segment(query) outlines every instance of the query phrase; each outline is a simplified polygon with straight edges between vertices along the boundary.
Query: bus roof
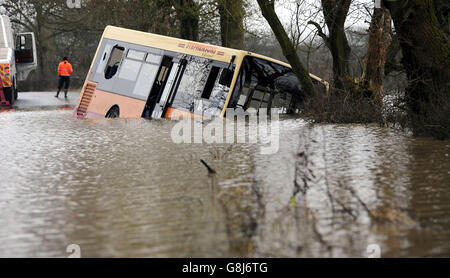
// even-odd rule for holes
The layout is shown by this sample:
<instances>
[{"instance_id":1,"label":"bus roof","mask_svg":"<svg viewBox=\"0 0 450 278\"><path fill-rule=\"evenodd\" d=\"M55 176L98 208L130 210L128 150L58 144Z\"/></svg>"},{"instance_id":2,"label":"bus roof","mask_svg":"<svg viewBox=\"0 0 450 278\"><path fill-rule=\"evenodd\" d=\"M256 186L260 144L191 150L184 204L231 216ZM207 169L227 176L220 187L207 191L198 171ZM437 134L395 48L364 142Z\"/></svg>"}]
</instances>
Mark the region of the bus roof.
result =
<instances>
[{"instance_id":1,"label":"bus roof","mask_svg":"<svg viewBox=\"0 0 450 278\"><path fill-rule=\"evenodd\" d=\"M236 56L237 58L245 56L248 52L208 44L191 41L170 37L149 33L112 26L107 26L104 32L104 38L112 39L156 48L198 56L220 61L228 63L232 60L232 56Z\"/></svg>"},{"instance_id":2,"label":"bus roof","mask_svg":"<svg viewBox=\"0 0 450 278\"><path fill-rule=\"evenodd\" d=\"M234 55L237 58L242 59L246 56L250 56L266 60L286 67L291 68L289 64L275 59L258 54L246 51L233 49L214 45L202 43L165 36L139 31L112 26L107 26L104 31L103 38L112 39L156 48L198 56L227 63L229 63ZM310 77L328 86L328 83L322 79L310 73Z\"/></svg>"}]
</instances>

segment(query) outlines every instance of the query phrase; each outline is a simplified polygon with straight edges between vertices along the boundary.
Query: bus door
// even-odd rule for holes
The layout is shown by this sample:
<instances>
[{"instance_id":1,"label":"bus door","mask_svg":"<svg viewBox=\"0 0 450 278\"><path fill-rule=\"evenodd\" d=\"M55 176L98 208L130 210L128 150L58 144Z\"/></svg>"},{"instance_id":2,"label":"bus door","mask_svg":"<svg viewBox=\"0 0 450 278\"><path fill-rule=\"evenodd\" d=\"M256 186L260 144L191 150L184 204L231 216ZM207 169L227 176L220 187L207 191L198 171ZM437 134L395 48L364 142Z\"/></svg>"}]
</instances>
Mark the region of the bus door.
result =
<instances>
[{"instance_id":1,"label":"bus door","mask_svg":"<svg viewBox=\"0 0 450 278\"><path fill-rule=\"evenodd\" d=\"M153 84L151 91L150 91L142 117L146 118L150 118L157 105L156 105L161 97L163 92L164 92L166 87L172 87L169 81L171 73L173 66L173 57L167 56L163 56L160 67L158 70L157 76Z\"/></svg>"},{"instance_id":2,"label":"bus door","mask_svg":"<svg viewBox=\"0 0 450 278\"><path fill-rule=\"evenodd\" d=\"M157 80L154 85L155 90L154 92L152 88L152 92L149 97L149 100L146 105L150 108L147 115L151 115L153 119L163 118L174 99L182 76L186 65L186 60L180 60L179 58L175 58L167 56L164 56L159 75ZM157 84L158 80L162 86Z\"/></svg>"}]
</instances>

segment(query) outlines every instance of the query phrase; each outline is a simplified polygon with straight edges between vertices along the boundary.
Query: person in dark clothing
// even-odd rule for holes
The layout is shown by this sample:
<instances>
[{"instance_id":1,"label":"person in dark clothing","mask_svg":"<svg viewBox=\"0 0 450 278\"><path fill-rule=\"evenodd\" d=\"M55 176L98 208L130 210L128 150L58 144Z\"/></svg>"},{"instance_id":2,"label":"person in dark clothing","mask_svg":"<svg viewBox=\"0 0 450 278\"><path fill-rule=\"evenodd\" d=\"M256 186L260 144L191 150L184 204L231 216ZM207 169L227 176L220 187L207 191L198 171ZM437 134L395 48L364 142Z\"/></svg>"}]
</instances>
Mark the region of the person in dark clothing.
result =
<instances>
[{"instance_id":1,"label":"person in dark clothing","mask_svg":"<svg viewBox=\"0 0 450 278\"><path fill-rule=\"evenodd\" d=\"M70 84L70 77L73 72L73 70L72 66L69 62L67 57L64 57L62 62L59 64L58 69L58 74L59 78L58 89L57 93L55 97L59 98L59 94L62 88L64 88L65 98L67 98L67 95Z\"/></svg>"}]
</instances>

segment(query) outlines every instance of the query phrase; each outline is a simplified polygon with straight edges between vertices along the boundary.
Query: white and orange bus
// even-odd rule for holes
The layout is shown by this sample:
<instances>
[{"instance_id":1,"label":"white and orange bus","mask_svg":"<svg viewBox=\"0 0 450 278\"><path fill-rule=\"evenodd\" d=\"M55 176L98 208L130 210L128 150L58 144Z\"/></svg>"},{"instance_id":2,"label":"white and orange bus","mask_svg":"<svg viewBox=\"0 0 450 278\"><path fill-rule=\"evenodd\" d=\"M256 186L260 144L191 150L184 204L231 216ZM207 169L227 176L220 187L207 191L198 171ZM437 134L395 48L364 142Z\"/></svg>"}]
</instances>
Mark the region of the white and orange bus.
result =
<instances>
[{"instance_id":1,"label":"white and orange bus","mask_svg":"<svg viewBox=\"0 0 450 278\"><path fill-rule=\"evenodd\" d=\"M107 26L103 34L74 112L75 118L149 118L224 117L227 108L241 108L245 110L249 108L278 108L286 113L295 112L302 99L301 86L288 64L260 55L240 50L226 48L110 26ZM323 91L328 91L328 83L311 74L312 81Z\"/></svg>"}]
</instances>

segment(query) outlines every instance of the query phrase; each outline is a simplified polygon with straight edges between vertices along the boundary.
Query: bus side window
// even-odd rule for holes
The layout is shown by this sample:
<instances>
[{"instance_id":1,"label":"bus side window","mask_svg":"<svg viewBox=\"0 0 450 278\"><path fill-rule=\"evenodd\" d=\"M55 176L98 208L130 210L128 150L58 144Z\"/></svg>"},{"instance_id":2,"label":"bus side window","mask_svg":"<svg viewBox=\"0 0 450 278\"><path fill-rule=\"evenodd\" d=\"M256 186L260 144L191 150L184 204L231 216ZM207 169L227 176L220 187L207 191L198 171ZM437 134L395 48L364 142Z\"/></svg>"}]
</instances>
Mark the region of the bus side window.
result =
<instances>
[{"instance_id":1,"label":"bus side window","mask_svg":"<svg viewBox=\"0 0 450 278\"><path fill-rule=\"evenodd\" d=\"M245 65L243 65L240 71L238 76L237 81L233 89L232 95L228 106L227 108L232 109L236 109L238 104L240 104L242 106L244 105L240 103L238 103L243 92L244 86L244 79L245 71L244 69Z\"/></svg>"},{"instance_id":2,"label":"bus side window","mask_svg":"<svg viewBox=\"0 0 450 278\"><path fill-rule=\"evenodd\" d=\"M262 108L267 108L271 99L270 93L271 95L271 93L268 87L258 86L255 87L255 88L251 90L251 95L248 96L248 100L247 101L248 103L247 108L254 108L258 110Z\"/></svg>"},{"instance_id":3,"label":"bus side window","mask_svg":"<svg viewBox=\"0 0 450 278\"><path fill-rule=\"evenodd\" d=\"M204 89L201 97L205 99L209 99L211 96L211 94L216 83L218 76L219 76L220 68L218 67L213 66L211 69L209 76Z\"/></svg>"},{"instance_id":4,"label":"bus side window","mask_svg":"<svg viewBox=\"0 0 450 278\"><path fill-rule=\"evenodd\" d=\"M105 70L105 78L107 79L111 79L117 73L118 69L118 68L123 57L123 54L125 49L116 45L113 49L110 56L108 63Z\"/></svg>"}]
</instances>

